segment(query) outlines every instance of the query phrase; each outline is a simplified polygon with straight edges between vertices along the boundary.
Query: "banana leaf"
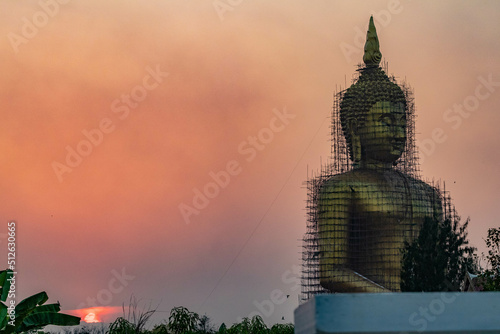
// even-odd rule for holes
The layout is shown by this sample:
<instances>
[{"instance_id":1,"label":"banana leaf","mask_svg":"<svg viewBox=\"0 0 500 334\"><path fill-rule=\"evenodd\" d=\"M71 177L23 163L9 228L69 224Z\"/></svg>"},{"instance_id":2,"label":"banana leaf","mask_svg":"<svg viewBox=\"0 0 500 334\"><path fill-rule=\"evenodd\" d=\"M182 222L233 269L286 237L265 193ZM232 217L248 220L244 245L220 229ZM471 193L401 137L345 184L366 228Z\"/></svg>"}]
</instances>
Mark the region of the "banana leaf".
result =
<instances>
[{"instance_id":1,"label":"banana leaf","mask_svg":"<svg viewBox=\"0 0 500 334\"><path fill-rule=\"evenodd\" d=\"M0 271L0 288L1 292L0 299L2 301L6 301L10 289L11 283L11 281L6 279L12 277L13 273L11 269L8 270Z\"/></svg>"},{"instance_id":2,"label":"banana leaf","mask_svg":"<svg viewBox=\"0 0 500 334\"><path fill-rule=\"evenodd\" d=\"M49 312L39 312L28 315L24 320L19 330L22 331L26 331L34 329L38 329L43 327L47 325L68 326L79 325L81 319L78 317L66 314L57 313Z\"/></svg>"},{"instance_id":3,"label":"banana leaf","mask_svg":"<svg viewBox=\"0 0 500 334\"><path fill-rule=\"evenodd\" d=\"M52 312L56 313L60 311L61 310L60 305L60 303L55 303L53 304L48 304L39 306L34 309L30 314L32 314L42 312Z\"/></svg>"},{"instance_id":4,"label":"banana leaf","mask_svg":"<svg viewBox=\"0 0 500 334\"><path fill-rule=\"evenodd\" d=\"M0 329L2 329L6 326L8 319L7 317L8 309L6 305L2 303L0 303Z\"/></svg>"},{"instance_id":5,"label":"banana leaf","mask_svg":"<svg viewBox=\"0 0 500 334\"><path fill-rule=\"evenodd\" d=\"M46 292L44 291L39 293L38 293L27 298L23 300L16 306L15 310L17 315L23 315L29 313L38 306L43 304L48 300L48 296Z\"/></svg>"}]
</instances>

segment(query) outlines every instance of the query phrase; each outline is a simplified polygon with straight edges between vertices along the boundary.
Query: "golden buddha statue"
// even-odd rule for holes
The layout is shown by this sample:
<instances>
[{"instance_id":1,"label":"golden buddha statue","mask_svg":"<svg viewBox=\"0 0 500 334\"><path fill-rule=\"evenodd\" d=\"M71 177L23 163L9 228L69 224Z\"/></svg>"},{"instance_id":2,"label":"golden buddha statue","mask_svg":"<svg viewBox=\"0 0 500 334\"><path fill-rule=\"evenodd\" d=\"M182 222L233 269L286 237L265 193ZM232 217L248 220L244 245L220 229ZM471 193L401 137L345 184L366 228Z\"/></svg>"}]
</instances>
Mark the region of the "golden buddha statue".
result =
<instances>
[{"instance_id":1,"label":"golden buddha statue","mask_svg":"<svg viewBox=\"0 0 500 334\"><path fill-rule=\"evenodd\" d=\"M365 64L356 82L343 93L339 106L340 123L344 134L352 167L350 171L334 175L324 180L318 189L317 198L317 236L319 251L319 280L322 287L332 292L383 292L400 291L402 250L406 241L410 242L417 237L419 229L426 218L440 219L443 214L439 190L395 167L407 146L408 101L402 88L387 76L379 65L381 58L375 27L371 17L363 60Z\"/></svg>"}]
</instances>

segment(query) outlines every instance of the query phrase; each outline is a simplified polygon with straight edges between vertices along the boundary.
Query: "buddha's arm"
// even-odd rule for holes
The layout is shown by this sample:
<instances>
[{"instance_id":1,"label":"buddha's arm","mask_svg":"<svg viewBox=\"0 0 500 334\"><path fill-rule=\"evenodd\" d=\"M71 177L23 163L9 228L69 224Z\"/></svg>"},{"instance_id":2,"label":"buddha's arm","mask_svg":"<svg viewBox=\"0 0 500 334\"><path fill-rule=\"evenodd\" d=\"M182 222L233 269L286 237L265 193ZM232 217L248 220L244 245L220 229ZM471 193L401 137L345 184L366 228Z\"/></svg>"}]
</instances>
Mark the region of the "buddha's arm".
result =
<instances>
[{"instance_id":1,"label":"buddha's arm","mask_svg":"<svg viewBox=\"0 0 500 334\"><path fill-rule=\"evenodd\" d=\"M347 260L348 244L348 225L351 217L352 193L352 189L347 186L326 186L320 192L318 202L318 218L320 257L320 282L323 287L333 292L388 292L388 290L349 268Z\"/></svg>"}]
</instances>

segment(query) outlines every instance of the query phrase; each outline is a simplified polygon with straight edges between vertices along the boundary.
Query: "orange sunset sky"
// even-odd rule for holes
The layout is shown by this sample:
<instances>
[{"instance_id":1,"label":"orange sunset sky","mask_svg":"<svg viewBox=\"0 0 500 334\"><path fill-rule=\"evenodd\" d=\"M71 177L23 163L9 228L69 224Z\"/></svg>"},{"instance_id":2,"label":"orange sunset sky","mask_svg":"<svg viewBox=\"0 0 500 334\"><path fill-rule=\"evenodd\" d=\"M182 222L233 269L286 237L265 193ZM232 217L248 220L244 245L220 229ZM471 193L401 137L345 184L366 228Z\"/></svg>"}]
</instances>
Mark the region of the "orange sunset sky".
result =
<instances>
[{"instance_id":1,"label":"orange sunset sky","mask_svg":"<svg viewBox=\"0 0 500 334\"><path fill-rule=\"evenodd\" d=\"M444 180L461 217L470 217L469 234L472 244L485 252L484 241L488 227L498 227L498 199L500 152L500 1L345 1L183 0L115 1L77 0L5 1L0 2L0 218L0 254L7 262L7 221L17 221L17 278L18 300L43 290L64 309L85 316L91 306L102 321L111 321L121 314L121 303L128 303L131 293L159 309L152 323L167 319L171 307L183 305L217 322L230 324L260 309L267 324L293 321L293 311L298 305L297 267L300 263L301 237L305 231L307 194L303 184L309 172L316 170L330 158L330 115L334 90L349 81L362 57L361 51L370 15L374 14L383 56L389 63L389 73L408 81L415 92L422 175L426 179ZM265 303L277 288L290 297L277 303ZM210 188L214 173L227 176L218 188ZM203 188L213 192L206 201L192 202Z\"/></svg>"}]
</instances>

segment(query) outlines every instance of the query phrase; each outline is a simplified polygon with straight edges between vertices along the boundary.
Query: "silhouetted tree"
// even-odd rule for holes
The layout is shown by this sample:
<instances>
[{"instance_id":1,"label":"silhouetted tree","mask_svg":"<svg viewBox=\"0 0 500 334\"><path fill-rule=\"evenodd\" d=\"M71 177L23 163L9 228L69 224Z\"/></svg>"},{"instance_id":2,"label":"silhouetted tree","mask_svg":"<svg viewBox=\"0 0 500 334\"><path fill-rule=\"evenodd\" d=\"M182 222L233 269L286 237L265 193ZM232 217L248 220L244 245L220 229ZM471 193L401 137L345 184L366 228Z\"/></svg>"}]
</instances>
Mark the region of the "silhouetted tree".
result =
<instances>
[{"instance_id":1,"label":"silhouetted tree","mask_svg":"<svg viewBox=\"0 0 500 334\"><path fill-rule=\"evenodd\" d=\"M487 262L488 262L486 270L479 276L483 281L483 291L500 291L500 228L490 228L488 231L488 235L485 241L488 248L488 254L486 257Z\"/></svg>"},{"instance_id":2,"label":"silhouetted tree","mask_svg":"<svg viewBox=\"0 0 500 334\"><path fill-rule=\"evenodd\" d=\"M211 321L207 315L204 315L200 317L199 318L196 331L197 334L210 334L215 332L215 329L211 322Z\"/></svg>"},{"instance_id":3,"label":"silhouetted tree","mask_svg":"<svg viewBox=\"0 0 500 334\"><path fill-rule=\"evenodd\" d=\"M227 334L228 332L227 328L225 324L226 323L222 323L217 333L220 334Z\"/></svg>"},{"instance_id":4,"label":"silhouetted tree","mask_svg":"<svg viewBox=\"0 0 500 334\"><path fill-rule=\"evenodd\" d=\"M287 324L276 324L272 326L269 332L269 334L294 334L294 328L293 324L289 324L291 323Z\"/></svg>"},{"instance_id":5,"label":"silhouetted tree","mask_svg":"<svg viewBox=\"0 0 500 334\"><path fill-rule=\"evenodd\" d=\"M261 316L255 316L251 319L247 318L243 318L241 322L233 324L229 329L223 322L217 332L209 319L206 315L200 317L197 313L189 311L186 307L175 307L171 310L168 323L157 324L151 331L143 329L140 333L145 334L208 334L206 333L215 334L294 334L294 326L291 324L276 324L270 329L267 327ZM108 333L113 334L135 334L135 325L121 316L112 324Z\"/></svg>"},{"instance_id":6,"label":"silhouetted tree","mask_svg":"<svg viewBox=\"0 0 500 334\"><path fill-rule=\"evenodd\" d=\"M170 315L168 321L168 327L169 331L173 334L183 334L192 333L196 331L199 319L199 315L197 313L189 311L187 308L181 306L179 307L175 307L171 310Z\"/></svg>"},{"instance_id":7,"label":"silhouetted tree","mask_svg":"<svg viewBox=\"0 0 500 334\"><path fill-rule=\"evenodd\" d=\"M234 324L227 330L228 334L242 334L251 333L251 323L249 318L245 316L240 323L236 323Z\"/></svg>"},{"instance_id":8,"label":"silhouetted tree","mask_svg":"<svg viewBox=\"0 0 500 334\"><path fill-rule=\"evenodd\" d=\"M266 325L261 316L257 315L250 319L246 317L239 323L233 325L227 331L228 334L268 334L269 330Z\"/></svg>"},{"instance_id":9,"label":"silhouetted tree","mask_svg":"<svg viewBox=\"0 0 500 334\"><path fill-rule=\"evenodd\" d=\"M156 325L155 325L151 331L151 334L169 334L168 327L169 326L165 323L160 324Z\"/></svg>"},{"instance_id":10,"label":"silhouetted tree","mask_svg":"<svg viewBox=\"0 0 500 334\"><path fill-rule=\"evenodd\" d=\"M475 248L468 246L467 234L468 218L462 226L459 218L454 220L448 219L441 221L428 218L424 222L417 239L410 243L405 241L403 252L401 279L401 291L459 291L467 272L477 272L477 259L474 254Z\"/></svg>"}]
</instances>

